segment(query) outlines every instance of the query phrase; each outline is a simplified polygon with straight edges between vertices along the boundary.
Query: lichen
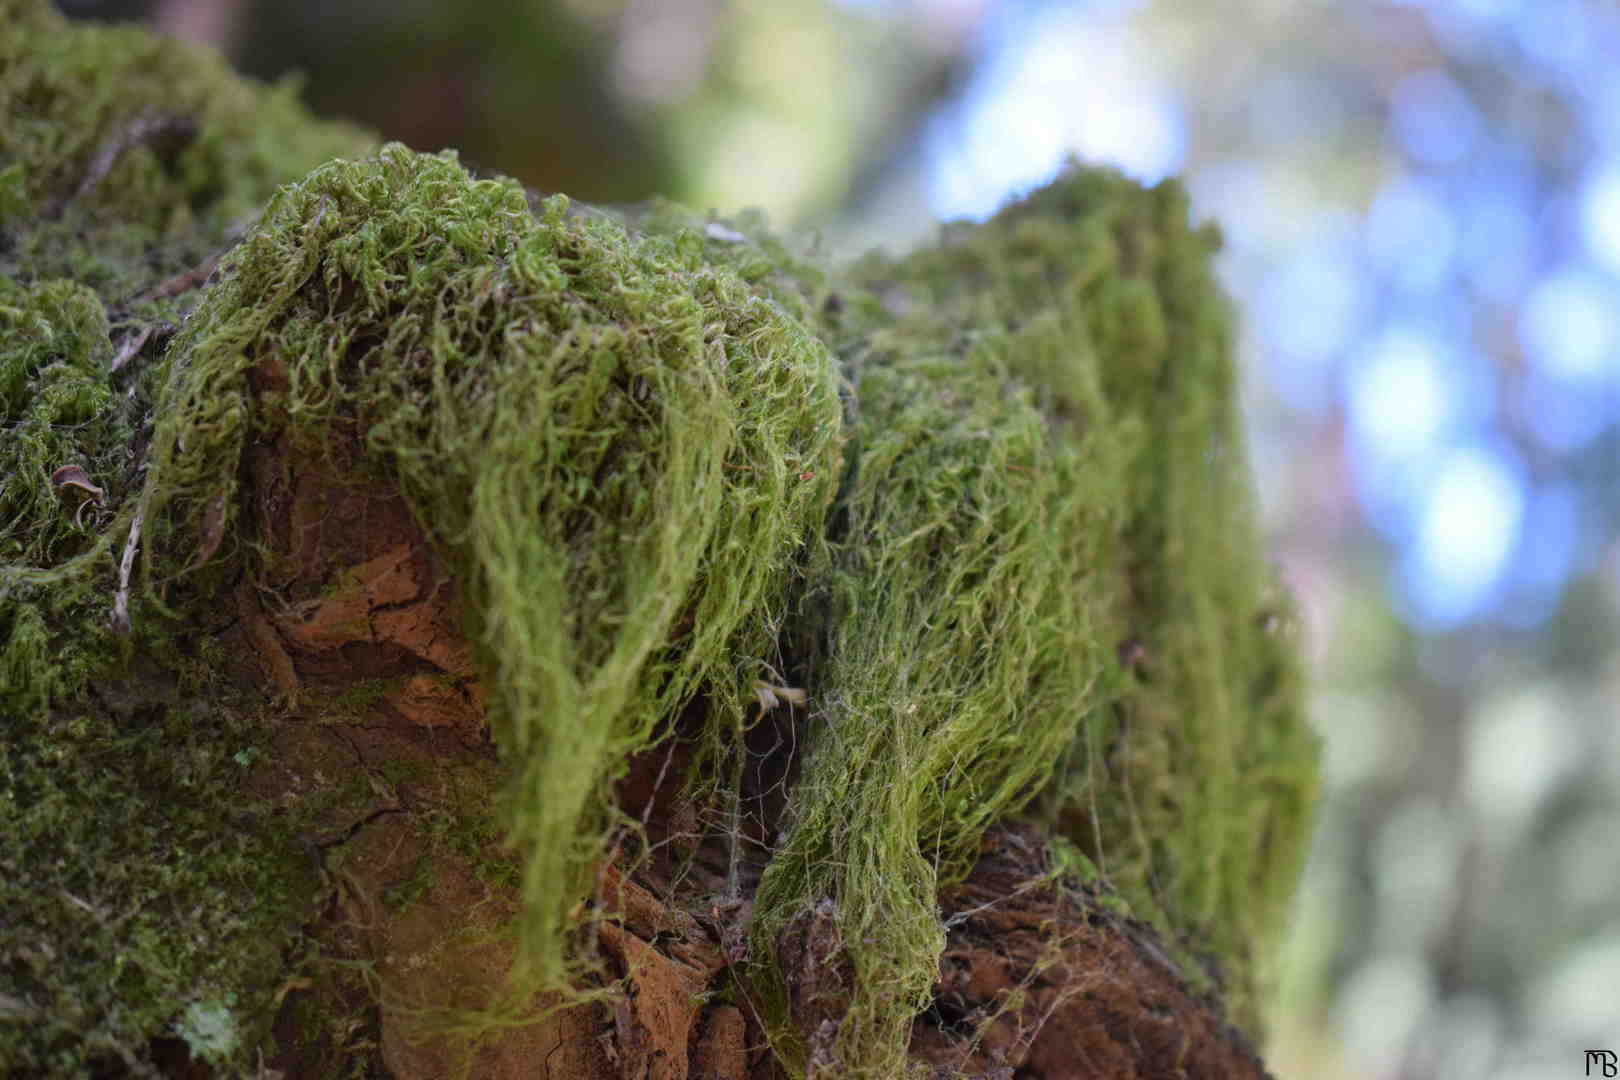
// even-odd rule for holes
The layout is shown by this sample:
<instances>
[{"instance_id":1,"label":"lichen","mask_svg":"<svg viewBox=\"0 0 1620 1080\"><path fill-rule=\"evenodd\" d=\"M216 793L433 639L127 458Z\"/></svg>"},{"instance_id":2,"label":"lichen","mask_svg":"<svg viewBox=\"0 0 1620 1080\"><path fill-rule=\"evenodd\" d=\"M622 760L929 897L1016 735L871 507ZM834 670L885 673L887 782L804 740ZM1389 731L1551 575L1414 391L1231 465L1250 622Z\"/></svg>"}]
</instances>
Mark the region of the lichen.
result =
<instances>
[{"instance_id":1,"label":"lichen","mask_svg":"<svg viewBox=\"0 0 1620 1080\"><path fill-rule=\"evenodd\" d=\"M224 998L192 1002L176 1025L177 1034L185 1041L193 1057L199 1060L211 1062L229 1061L243 1043L233 1008L236 1003L234 994L227 994Z\"/></svg>"}]
</instances>

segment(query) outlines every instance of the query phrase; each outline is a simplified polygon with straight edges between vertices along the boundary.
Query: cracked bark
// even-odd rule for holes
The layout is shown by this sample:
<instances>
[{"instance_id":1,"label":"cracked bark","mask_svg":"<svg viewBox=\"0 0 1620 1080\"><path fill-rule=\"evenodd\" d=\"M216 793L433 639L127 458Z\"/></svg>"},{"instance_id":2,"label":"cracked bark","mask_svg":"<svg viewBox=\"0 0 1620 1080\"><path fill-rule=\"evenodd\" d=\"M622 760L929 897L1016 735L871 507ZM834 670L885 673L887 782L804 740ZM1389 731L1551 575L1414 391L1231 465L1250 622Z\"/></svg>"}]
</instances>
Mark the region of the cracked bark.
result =
<instances>
[{"instance_id":1,"label":"cracked bark","mask_svg":"<svg viewBox=\"0 0 1620 1080\"><path fill-rule=\"evenodd\" d=\"M263 577L236 590L240 618L221 635L238 677L255 683L284 702L275 754L249 780L261 799L317 801L357 774L365 779L358 797L339 798L311 841L321 862L323 884L308 927L330 957L373 967L383 990L374 1006L342 987L298 987L284 1001L279 1056L266 1065L294 1077L330 1065L343 1048L298 1039L298 1008L352 1006L363 1019L377 1069L405 1080L448 1075L456 1047L423 1034L414 1021L425 1011L485 1007L496 998L514 956L500 928L515 910L515 890L491 884L462 860L428 844L423 825L458 799L468 775L486 796L498 787L498 765L485 725L471 654L457 627L456 591L397 493L356 481L357 438L309 459L273 438L250 449L240 526L263 549ZM742 968L751 898L786 800L795 762L791 720L761 724L751 737L756 765L743 793L751 828L742 836L699 835L694 809L678 794L690 751L678 739L639 756L618 788L620 803L644 819L657 857L641 861L629 877L614 863L602 866L594 903L618 916L599 925L597 945L612 978L628 989L608 1002L548 1013L555 1001L540 995L522 1007L532 1020L485 1038L470 1060L471 1076L553 1078L772 1078L784 1075L769 1053ZM939 898L949 934L931 1007L914 1020L910 1051L938 1075L1037 1080L1089 1077L1261 1077L1265 1070L1243 1035L1222 1021L1218 1003L1192 995L1148 928L1113 914L1094 892L1052 885L1045 839L1031 827L993 829L970 878ZM811 1049L811 1075L838 1075L829 1056L852 972L827 912L810 911L780 941L793 1017ZM322 711L366 679L384 687L350 716ZM392 916L384 901L415 880L421 896ZM256 390L275 388L278 374L267 360L252 375ZM687 914L701 897L709 897L706 919Z\"/></svg>"}]
</instances>

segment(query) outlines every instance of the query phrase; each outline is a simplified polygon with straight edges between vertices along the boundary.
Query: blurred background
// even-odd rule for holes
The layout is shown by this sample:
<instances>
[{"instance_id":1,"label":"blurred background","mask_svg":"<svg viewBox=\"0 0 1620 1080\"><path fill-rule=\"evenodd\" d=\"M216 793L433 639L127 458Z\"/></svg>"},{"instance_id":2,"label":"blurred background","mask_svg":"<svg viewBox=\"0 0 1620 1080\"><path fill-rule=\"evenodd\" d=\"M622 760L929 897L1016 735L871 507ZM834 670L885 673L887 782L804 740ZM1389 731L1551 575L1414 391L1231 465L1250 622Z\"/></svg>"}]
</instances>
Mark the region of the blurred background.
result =
<instances>
[{"instance_id":1,"label":"blurred background","mask_svg":"<svg viewBox=\"0 0 1620 1080\"><path fill-rule=\"evenodd\" d=\"M1053 174L1067 155L1114 164L1145 182L1184 173L1199 214L1219 221L1228 239L1221 270L1244 312L1249 418L1272 551L1303 606L1315 679L1313 720L1326 739L1326 799L1272 1007L1271 1064L1280 1077L1560 1078L1584 1075L1586 1049L1620 1047L1620 423L1620 9L1599 0L1223 0L752 0L58 0L72 16L133 19L222 48L243 71L271 79L299 70L309 104L424 149L459 146L466 161L590 201L630 202L663 192L702 210L761 206L784 228L815 228L835 251L904 247L931 238L938 218L980 218Z\"/></svg>"}]
</instances>

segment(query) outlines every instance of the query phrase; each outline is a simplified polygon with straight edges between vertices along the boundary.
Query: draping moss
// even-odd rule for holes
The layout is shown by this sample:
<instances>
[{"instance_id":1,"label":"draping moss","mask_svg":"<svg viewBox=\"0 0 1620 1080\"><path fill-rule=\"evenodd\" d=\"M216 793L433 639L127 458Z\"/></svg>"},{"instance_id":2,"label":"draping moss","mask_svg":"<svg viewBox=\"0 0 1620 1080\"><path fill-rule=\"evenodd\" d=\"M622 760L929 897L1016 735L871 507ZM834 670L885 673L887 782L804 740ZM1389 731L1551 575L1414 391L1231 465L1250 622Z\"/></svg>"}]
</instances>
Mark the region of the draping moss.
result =
<instances>
[{"instance_id":1,"label":"draping moss","mask_svg":"<svg viewBox=\"0 0 1620 1080\"><path fill-rule=\"evenodd\" d=\"M965 874L984 828L1022 805L1042 785L1098 698L1102 654L1071 580L1087 535L1077 527L1089 491L1080 449L1049 438L1031 393L1011 377L991 332L986 342L959 354L925 349L871 357L857 387L856 467L843 501L836 561L830 571L826 659L812 681L817 702L805 775L794 795L792 828L767 869L756 908L755 940L772 943L798 914L830 899L854 969L852 1003L823 1062L848 1075L902 1076L910 1021L928 1006L944 935L934 899L940 886Z\"/></svg>"},{"instance_id":2,"label":"draping moss","mask_svg":"<svg viewBox=\"0 0 1620 1080\"><path fill-rule=\"evenodd\" d=\"M308 869L274 833L232 821L232 762L263 733L242 701L199 713L182 694L117 703L105 693L134 661L210 687L195 629L237 578L275 580L246 520L244 450L280 437L307 456L342 442L363 448L355 485L396 485L453 574L509 781L499 809L521 867L523 975L555 988L592 963L582 930L595 867L619 835L610 783L700 695L704 727L688 790L722 806L738 797L734 754L757 680L791 667L809 695L802 771L754 906L749 976L781 1060L855 1076L902 1076L910 1020L928 1006L942 941L936 893L967 871L986 825L1019 813L1065 836L1252 1027L1257 983L1296 870L1315 780L1285 600L1275 594L1256 534L1237 414L1229 311L1209 273L1214 233L1192 228L1177 184L1147 190L1105 171L1075 169L979 228L953 228L930 250L835 268L791 252L752 219L713 229L663 206L621 224L552 198L534 210L514 183L472 180L453 158L397 148L308 170L332 154L365 152L363 135L311 123L286 96L232 82L214 60L128 30L64 29L39 1L0 21L0 422L0 708L6 715L5 809L21 823L1 848L7 923L0 1025L16 1033L48 1006L62 1022L16 1052L33 1069L139 1055L151 1036L176 1033L223 1060L251 1045L270 995L291 897ZM849 966L838 1023L826 1038L795 1025L792 964L780 947L809 914L825 911ZM233 244L196 310L149 287ZM185 322L119 374L110 369L126 320ZM129 638L108 628L120 557L140 519ZM129 821L149 859L112 851L106 821ZM175 920L150 900L158 880L197 901ZM100 494L50 480L63 464L78 465ZM60 951L77 934L123 967Z\"/></svg>"},{"instance_id":3,"label":"draping moss","mask_svg":"<svg viewBox=\"0 0 1620 1080\"><path fill-rule=\"evenodd\" d=\"M935 891L964 872L985 822L1022 809L1064 829L1138 914L1159 926L1206 988L1224 984L1228 1006L1248 1026L1257 1023L1256 985L1295 879L1314 792L1314 742L1302 723L1288 606L1274 589L1255 528L1237 413L1229 310L1209 271L1216 234L1190 228L1185 196L1173 181L1147 191L1111 172L1076 170L978 228L949 230L940 246L898 261L870 257L850 275L828 325L857 381L851 482L839 504L826 658L813 680L819 715L788 841L767 870L754 931L762 946L815 903L831 900L854 963L854 999L829 1060L867 1076L898 1075L908 1022L926 1003L943 934L932 911ZM807 1049L784 1029L789 1054L801 1060Z\"/></svg>"},{"instance_id":4,"label":"draping moss","mask_svg":"<svg viewBox=\"0 0 1620 1080\"><path fill-rule=\"evenodd\" d=\"M569 216L560 197L531 216L522 189L510 181L473 181L449 155L430 158L393 145L365 163L332 163L278 194L173 347L184 359L162 401L144 510L153 528L148 580L172 582L211 505L233 506L243 444L280 412L296 443L318 448L342 429L360 432L377 470L365 481L399 484L456 576L489 692L491 726L504 750L523 765L506 795L511 841L525 857L526 957L542 984L558 984L569 971L564 943L608 836L607 785L678 709L704 688L717 738L741 726L754 682L766 673L797 558L818 534L840 472L841 416L833 360L820 340L726 270L703 262L696 240L638 241L610 221ZM250 395L247 376L254 363L273 364L285 391Z\"/></svg>"}]
</instances>

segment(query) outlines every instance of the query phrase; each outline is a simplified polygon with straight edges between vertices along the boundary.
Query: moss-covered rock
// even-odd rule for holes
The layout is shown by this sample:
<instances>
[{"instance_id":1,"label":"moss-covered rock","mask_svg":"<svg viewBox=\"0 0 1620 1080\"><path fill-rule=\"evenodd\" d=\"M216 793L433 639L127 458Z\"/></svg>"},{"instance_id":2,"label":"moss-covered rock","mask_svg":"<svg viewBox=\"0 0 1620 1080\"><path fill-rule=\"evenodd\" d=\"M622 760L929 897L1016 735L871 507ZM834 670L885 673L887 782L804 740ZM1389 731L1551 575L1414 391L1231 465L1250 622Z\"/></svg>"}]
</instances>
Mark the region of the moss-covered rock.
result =
<instances>
[{"instance_id":1,"label":"moss-covered rock","mask_svg":"<svg viewBox=\"0 0 1620 1080\"><path fill-rule=\"evenodd\" d=\"M709 224L667 206L620 218L468 175L452 154L422 155L303 117L287 95L239 84L211 59L133 31L66 27L40 3L14 4L0 36L0 711L7 717L0 799L17 827L0 838L0 1066L67 1073L118 1062L138 1072L173 1050L232 1068L324 1039L310 1060L344 1072L371 1053L404 1076L525 1058L544 1031L577 1076L613 1068L684 1077L690 1062L740 1062L761 1034L786 1072L891 1077L927 1062L953 1068L1027 999L1022 988L1074 961L1063 919L1135 916L1118 955L1159 956L1203 1008L1257 1024L1257 986L1297 868L1315 783L1288 620L1258 545L1238 424L1229 311L1209 272L1214 233L1190 227L1181 189L1078 168L989 221L912 256L832 268L791 252L753 220ZM1056 854L1011 860L1051 902L1019 929L1052 924L1052 946L969 1017L939 966L979 907L940 912L999 843L1030 835ZM611 1026L617 1050L604 1056L584 1015ZM509 986L462 986L472 971Z\"/></svg>"}]
</instances>

